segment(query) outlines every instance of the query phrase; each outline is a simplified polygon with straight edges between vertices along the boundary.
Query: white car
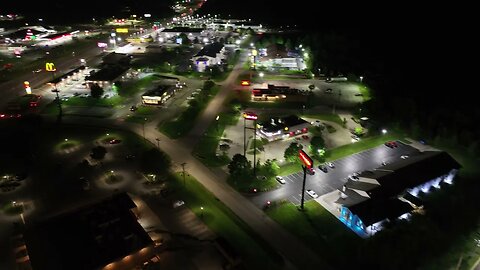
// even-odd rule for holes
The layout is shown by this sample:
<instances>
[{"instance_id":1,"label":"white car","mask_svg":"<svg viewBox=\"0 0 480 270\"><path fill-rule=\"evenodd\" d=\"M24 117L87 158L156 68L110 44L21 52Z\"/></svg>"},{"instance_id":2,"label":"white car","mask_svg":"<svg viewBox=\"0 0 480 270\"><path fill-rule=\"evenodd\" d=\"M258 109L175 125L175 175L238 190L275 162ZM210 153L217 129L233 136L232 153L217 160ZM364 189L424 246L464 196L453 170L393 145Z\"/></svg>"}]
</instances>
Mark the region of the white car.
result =
<instances>
[{"instance_id":1,"label":"white car","mask_svg":"<svg viewBox=\"0 0 480 270\"><path fill-rule=\"evenodd\" d=\"M403 155L402 154L401 159L406 159L410 157L407 155Z\"/></svg>"},{"instance_id":2,"label":"white car","mask_svg":"<svg viewBox=\"0 0 480 270\"><path fill-rule=\"evenodd\" d=\"M335 165L331 162L327 162L327 165L331 168L335 168Z\"/></svg>"},{"instance_id":3,"label":"white car","mask_svg":"<svg viewBox=\"0 0 480 270\"><path fill-rule=\"evenodd\" d=\"M282 176L277 176L275 177L278 182L282 184L285 184L286 182L283 178Z\"/></svg>"},{"instance_id":4,"label":"white car","mask_svg":"<svg viewBox=\"0 0 480 270\"><path fill-rule=\"evenodd\" d=\"M310 189L306 191L308 195L309 195L313 198L317 198L320 196L314 192L314 191Z\"/></svg>"},{"instance_id":5,"label":"white car","mask_svg":"<svg viewBox=\"0 0 480 270\"><path fill-rule=\"evenodd\" d=\"M180 207L181 206L185 204L185 202L181 200L178 200L174 202L173 207L174 208Z\"/></svg>"}]
</instances>

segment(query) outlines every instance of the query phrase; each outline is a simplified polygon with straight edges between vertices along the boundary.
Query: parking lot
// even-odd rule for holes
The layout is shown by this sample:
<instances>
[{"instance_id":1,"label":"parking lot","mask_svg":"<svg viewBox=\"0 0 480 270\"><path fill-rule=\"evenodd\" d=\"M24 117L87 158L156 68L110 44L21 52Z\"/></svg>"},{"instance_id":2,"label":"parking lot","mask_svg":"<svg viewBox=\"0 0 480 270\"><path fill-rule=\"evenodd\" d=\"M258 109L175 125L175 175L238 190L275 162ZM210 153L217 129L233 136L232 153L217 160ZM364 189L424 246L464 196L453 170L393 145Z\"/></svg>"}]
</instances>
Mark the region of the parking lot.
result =
<instances>
[{"instance_id":1,"label":"parking lot","mask_svg":"<svg viewBox=\"0 0 480 270\"><path fill-rule=\"evenodd\" d=\"M347 177L353 173L367 170L371 170L382 166L382 162L390 163L401 160L401 156L411 155L419 151L410 146L397 141L398 148L390 148L383 145L337 160L333 161L335 168L329 168L326 174L318 168L319 164L315 164L315 175L307 175L306 184L306 190L311 189L316 192L319 196L340 188L347 182ZM267 201L277 201L285 199L297 205L301 203L301 194L303 178L303 171L282 177L286 180L286 183L277 189L259 194L251 197L251 200L259 207L263 207ZM305 201L314 199L307 194L305 194Z\"/></svg>"}]
</instances>

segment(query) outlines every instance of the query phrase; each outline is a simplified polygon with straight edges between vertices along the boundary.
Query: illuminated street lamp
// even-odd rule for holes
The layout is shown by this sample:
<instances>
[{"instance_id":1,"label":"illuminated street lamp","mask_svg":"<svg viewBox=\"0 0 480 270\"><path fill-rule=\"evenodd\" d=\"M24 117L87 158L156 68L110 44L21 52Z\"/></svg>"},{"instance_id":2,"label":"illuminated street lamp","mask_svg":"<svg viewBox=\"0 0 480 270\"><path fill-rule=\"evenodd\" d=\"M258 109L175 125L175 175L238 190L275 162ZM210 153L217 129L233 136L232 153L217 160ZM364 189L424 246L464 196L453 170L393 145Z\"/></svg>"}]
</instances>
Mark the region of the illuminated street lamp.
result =
<instances>
[{"instance_id":1,"label":"illuminated street lamp","mask_svg":"<svg viewBox=\"0 0 480 270\"><path fill-rule=\"evenodd\" d=\"M264 77L264 73L262 72L260 72L259 75L260 78L263 78Z\"/></svg>"},{"instance_id":2,"label":"illuminated street lamp","mask_svg":"<svg viewBox=\"0 0 480 270\"><path fill-rule=\"evenodd\" d=\"M386 134L387 132L387 130L386 129L382 129L381 133L382 131L382 134Z\"/></svg>"}]
</instances>

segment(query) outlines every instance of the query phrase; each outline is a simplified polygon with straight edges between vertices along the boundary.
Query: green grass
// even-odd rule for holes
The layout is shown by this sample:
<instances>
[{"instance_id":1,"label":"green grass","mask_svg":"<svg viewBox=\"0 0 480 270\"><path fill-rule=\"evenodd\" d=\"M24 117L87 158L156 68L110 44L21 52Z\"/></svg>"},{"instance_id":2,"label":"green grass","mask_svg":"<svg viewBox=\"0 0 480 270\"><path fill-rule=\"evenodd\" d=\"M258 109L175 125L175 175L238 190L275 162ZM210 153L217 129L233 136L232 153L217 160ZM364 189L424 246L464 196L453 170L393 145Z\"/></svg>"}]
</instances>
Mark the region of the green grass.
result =
<instances>
[{"instance_id":1,"label":"green grass","mask_svg":"<svg viewBox=\"0 0 480 270\"><path fill-rule=\"evenodd\" d=\"M125 121L130 122L141 124L145 123L151 120L151 115L155 114L158 109L157 107L147 106L141 106L134 112L133 112L127 116ZM144 119L146 118L147 120Z\"/></svg>"},{"instance_id":2,"label":"green grass","mask_svg":"<svg viewBox=\"0 0 480 270\"><path fill-rule=\"evenodd\" d=\"M219 120L212 123L208 128L205 134L201 138L199 142L195 147L193 152L194 156L198 158L201 162L210 167L214 167L225 166L230 162L230 158L228 156L222 155L217 156L216 154L217 148L219 144L221 135L222 135L227 125L234 125L238 121L239 113L233 110L226 113L219 113Z\"/></svg>"},{"instance_id":3,"label":"green grass","mask_svg":"<svg viewBox=\"0 0 480 270\"><path fill-rule=\"evenodd\" d=\"M343 126L343 122L341 118L336 114L307 114L309 113L302 115L301 117L313 118L336 123L342 126Z\"/></svg>"},{"instance_id":4,"label":"green grass","mask_svg":"<svg viewBox=\"0 0 480 270\"><path fill-rule=\"evenodd\" d=\"M327 151L326 157L327 161L335 160L366 150L373 148L377 146L381 145L387 141L394 140L400 140L404 137L391 132L385 135L380 135L369 137L363 138L359 141L355 143L351 144L344 145Z\"/></svg>"},{"instance_id":5,"label":"green grass","mask_svg":"<svg viewBox=\"0 0 480 270\"><path fill-rule=\"evenodd\" d=\"M291 163L287 163L281 166L279 166L278 173L278 174L283 176L292 174L298 172L302 170L301 164L297 163L295 163L289 162Z\"/></svg>"},{"instance_id":6,"label":"green grass","mask_svg":"<svg viewBox=\"0 0 480 270\"><path fill-rule=\"evenodd\" d=\"M266 210L267 215L269 216L282 226L301 240L308 246L317 253L324 264L337 265L336 262L340 263L341 258L357 245L360 239L352 232L347 228L335 217L315 201L310 201L305 204L305 211L300 211L297 206L290 203L282 203Z\"/></svg>"},{"instance_id":7,"label":"green grass","mask_svg":"<svg viewBox=\"0 0 480 270\"><path fill-rule=\"evenodd\" d=\"M198 217L202 219L209 228L218 235L226 239L242 256L245 265L245 269L280 269L282 263L277 253L274 252L269 245L264 242L251 228L240 219L237 216L191 176L186 176L185 188L183 185L183 178L181 174L177 174L173 183L173 187L181 198L185 201L185 205L191 209ZM199 208L204 207L203 211Z\"/></svg>"},{"instance_id":8,"label":"green grass","mask_svg":"<svg viewBox=\"0 0 480 270\"><path fill-rule=\"evenodd\" d=\"M235 179L231 177L227 180L230 185L234 188L240 192L246 193L250 193L255 189L259 192L263 192L271 190L277 188L280 184L275 180L274 176L267 176L267 180L261 180L252 178L250 179ZM258 173L257 171L257 176L265 175L259 171Z\"/></svg>"},{"instance_id":9,"label":"green grass","mask_svg":"<svg viewBox=\"0 0 480 270\"><path fill-rule=\"evenodd\" d=\"M113 96L115 97L107 98L103 98L83 97L85 98L77 97L72 97L70 98L66 101L62 101L63 106L64 105L71 106L80 106L89 107L93 106L106 107L114 107L121 104L124 100L122 97L118 96Z\"/></svg>"},{"instance_id":10,"label":"green grass","mask_svg":"<svg viewBox=\"0 0 480 270\"><path fill-rule=\"evenodd\" d=\"M152 75L153 76L147 76L141 79L131 82L124 83L120 86L118 88L118 94L122 97L131 97L141 91L145 91L147 87L151 85L154 80L159 78Z\"/></svg>"},{"instance_id":11,"label":"green grass","mask_svg":"<svg viewBox=\"0 0 480 270\"><path fill-rule=\"evenodd\" d=\"M208 92L208 98L197 106L190 106L185 110L175 119L171 121L165 122L159 124L159 130L170 138L175 139L179 138L185 135L193 128L196 123L196 120L211 99L217 94L219 90L219 86L215 86L210 90Z\"/></svg>"},{"instance_id":12,"label":"green grass","mask_svg":"<svg viewBox=\"0 0 480 270\"><path fill-rule=\"evenodd\" d=\"M70 148L72 148L81 144L81 141L69 139L65 138L64 140L60 142L55 146L55 150L58 151L66 150Z\"/></svg>"},{"instance_id":13,"label":"green grass","mask_svg":"<svg viewBox=\"0 0 480 270\"><path fill-rule=\"evenodd\" d=\"M1 207L2 211L7 215L18 215L24 212L23 205L19 203L18 203L14 205L13 202L8 202L10 203L7 203Z\"/></svg>"}]
</instances>

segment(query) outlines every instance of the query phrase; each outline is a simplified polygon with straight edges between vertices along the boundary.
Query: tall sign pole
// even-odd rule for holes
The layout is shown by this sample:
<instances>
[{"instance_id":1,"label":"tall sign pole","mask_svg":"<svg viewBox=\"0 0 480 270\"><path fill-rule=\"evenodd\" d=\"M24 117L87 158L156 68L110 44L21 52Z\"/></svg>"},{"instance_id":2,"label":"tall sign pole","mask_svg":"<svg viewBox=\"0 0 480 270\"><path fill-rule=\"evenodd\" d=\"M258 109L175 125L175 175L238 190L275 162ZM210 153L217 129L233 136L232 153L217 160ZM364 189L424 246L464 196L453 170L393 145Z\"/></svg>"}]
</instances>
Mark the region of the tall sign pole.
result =
<instances>
[{"instance_id":1,"label":"tall sign pole","mask_svg":"<svg viewBox=\"0 0 480 270\"><path fill-rule=\"evenodd\" d=\"M254 130L254 160L253 169L254 177L256 177L256 130L258 115L252 112L245 112L243 113L244 121L244 156L246 156L246 142L245 144L246 137L246 133L245 131L247 128L246 126L245 128L246 120L253 120L254 122L254 126L253 128L249 127L248 128Z\"/></svg>"},{"instance_id":2,"label":"tall sign pole","mask_svg":"<svg viewBox=\"0 0 480 270\"><path fill-rule=\"evenodd\" d=\"M313 166L313 162L312 158L308 156L309 155L302 150L299 150L299 157L300 161L304 164L302 166L304 175L303 180L301 198L301 210L304 210L304 198L306 181L306 177L307 169L311 169Z\"/></svg>"}]
</instances>

